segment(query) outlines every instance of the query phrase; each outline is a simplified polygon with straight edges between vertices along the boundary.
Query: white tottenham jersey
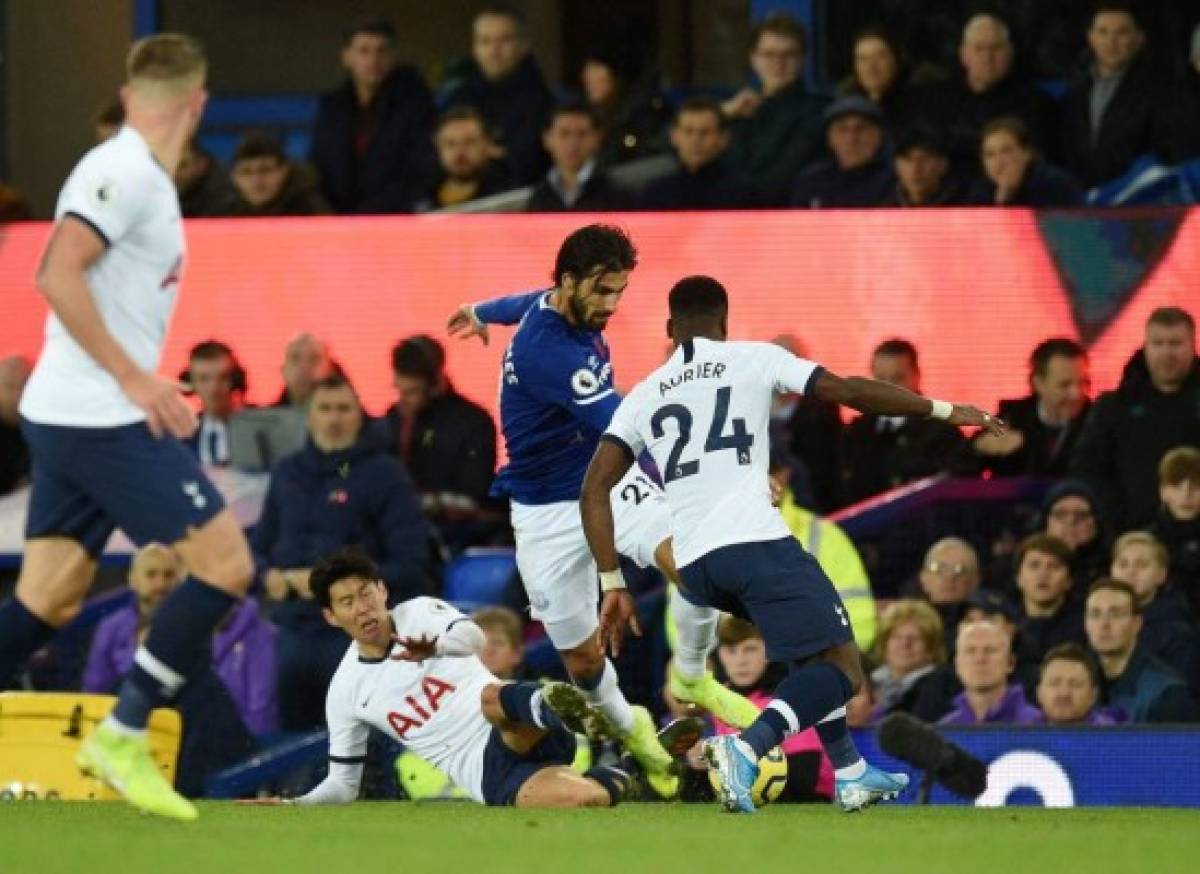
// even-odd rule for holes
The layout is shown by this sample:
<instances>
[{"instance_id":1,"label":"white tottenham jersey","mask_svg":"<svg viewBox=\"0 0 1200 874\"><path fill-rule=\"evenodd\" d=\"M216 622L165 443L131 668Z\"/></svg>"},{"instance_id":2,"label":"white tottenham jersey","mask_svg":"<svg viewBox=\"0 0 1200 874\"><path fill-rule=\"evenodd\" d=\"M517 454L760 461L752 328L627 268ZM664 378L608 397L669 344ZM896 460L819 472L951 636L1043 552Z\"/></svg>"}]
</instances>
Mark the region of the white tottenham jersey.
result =
<instances>
[{"instance_id":1,"label":"white tottenham jersey","mask_svg":"<svg viewBox=\"0 0 1200 874\"><path fill-rule=\"evenodd\" d=\"M816 363L798 358L772 343L695 340L680 345L668 360L634 388L617 409L605 434L625 444L635 455L648 448L664 478L676 563L681 567L724 545L765 541L791 536L788 528L771 502L768 478L770 446L768 430L772 399L775 392L808 392L821 369Z\"/></svg>"},{"instance_id":2,"label":"white tottenham jersey","mask_svg":"<svg viewBox=\"0 0 1200 874\"><path fill-rule=\"evenodd\" d=\"M434 657L418 663L390 659L362 660L356 644L351 644L336 672L327 693L326 710L331 760L359 759L366 754L369 729L374 726L434 765L477 801L482 802L483 757L492 727L482 714L480 695L484 686L499 682L476 657ZM417 597L401 603L391 611L397 637L441 636L454 623L468 618L450 605L432 597Z\"/></svg>"},{"instance_id":3,"label":"white tottenham jersey","mask_svg":"<svg viewBox=\"0 0 1200 874\"><path fill-rule=\"evenodd\" d=\"M54 215L59 222L69 215L86 223L105 240L107 247L85 276L106 329L139 367L152 372L157 369L178 290L185 247L178 199L173 181L152 154L144 138L127 125L117 135L89 151L70 174L60 194ZM93 427L116 426L142 421L145 414L123 394L116 381L76 343L53 312L47 318L44 348L22 396L21 414L40 424Z\"/></svg>"}]
</instances>

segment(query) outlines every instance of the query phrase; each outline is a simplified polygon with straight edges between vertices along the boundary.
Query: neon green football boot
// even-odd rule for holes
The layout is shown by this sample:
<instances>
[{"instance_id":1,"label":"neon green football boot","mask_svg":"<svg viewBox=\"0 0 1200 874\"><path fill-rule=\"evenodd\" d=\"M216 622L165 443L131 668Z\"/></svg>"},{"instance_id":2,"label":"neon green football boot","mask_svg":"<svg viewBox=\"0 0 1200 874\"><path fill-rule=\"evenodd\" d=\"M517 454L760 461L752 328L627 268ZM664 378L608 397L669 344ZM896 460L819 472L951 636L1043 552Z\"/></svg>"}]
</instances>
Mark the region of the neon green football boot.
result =
<instances>
[{"instance_id":1,"label":"neon green football boot","mask_svg":"<svg viewBox=\"0 0 1200 874\"><path fill-rule=\"evenodd\" d=\"M150 755L146 738L124 734L103 723L83 743L76 756L76 763L85 774L101 779L119 793L130 803L141 811L183 821L192 821L198 818L197 807L174 790Z\"/></svg>"},{"instance_id":2,"label":"neon green football boot","mask_svg":"<svg viewBox=\"0 0 1200 874\"><path fill-rule=\"evenodd\" d=\"M694 704L710 713L722 722L739 730L747 728L759 717L760 711L749 699L717 682L711 672L706 671L702 678L686 679L672 665L668 679L669 692L678 700Z\"/></svg>"},{"instance_id":3,"label":"neon green football boot","mask_svg":"<svg viewBox=\"0 0 1200 874\"><path fill-rule=\"evenodd\" d=\"M634 725L630 732L621 737L621 742L644 770L647 783L656 794L665 799L670 799L678 796L680 781L675 761L661 743L652 717L645 707L633 705Z\"/></svg>"}]
</instances>

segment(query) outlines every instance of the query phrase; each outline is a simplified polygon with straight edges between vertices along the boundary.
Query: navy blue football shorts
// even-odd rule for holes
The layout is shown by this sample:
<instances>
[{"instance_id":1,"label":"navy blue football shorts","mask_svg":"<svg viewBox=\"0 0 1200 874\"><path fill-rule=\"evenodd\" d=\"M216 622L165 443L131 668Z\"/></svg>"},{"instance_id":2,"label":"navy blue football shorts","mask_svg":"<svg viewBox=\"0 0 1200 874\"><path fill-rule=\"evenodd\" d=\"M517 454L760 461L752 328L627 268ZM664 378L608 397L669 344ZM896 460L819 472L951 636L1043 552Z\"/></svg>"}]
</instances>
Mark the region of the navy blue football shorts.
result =
<instances>
[{"instance_id":1,"label":"navy blue football shorts","mask_svg":"<svg viewBox=\"0 0 1200 874\"><path fill-rule=\"evenodd\" d=\"M792 536L776 540L721 546L678 570L682 581L681 594L692 604L716 608L752 622L763 636L768 658L773 661L788 662L806 658L854 639L846 609L834 586L816 560Z\"/></svg>"},{"instance_id":2,"label":"navy blue football shorts","mask_svg":"<svg viewBox=\"0 0 1200 874\"><path fill-rule=\"evenodd\" d=\"M485 803L490 806L508 806L514 804L520 788L537 772L549 767L569 765L574 761L577 743L575 734L564 728L551 729L526 755L518 754L506 745L499 730L493 728L484 754L483 775L481 787Z\"/></svg>"},{"instance_id":3,"label":"navy blue football shorts","mask_svg":"<svg viewBox=\"0 0 1200 874\"><path fill-rule=\"evenodd\" d=\"M22 419L21 428L32 455L32 488L26 528L26 539L57 536L77 540L92 557L99 556L113 530L118 527L138 546L153 541L171 544L184 538L190 529L204 525L225 507L223 499L201 469L196 458L181 442L170 436L155 438L144 423L110 427L72 427L37 424Z\"/></svg>"}]
</instances>

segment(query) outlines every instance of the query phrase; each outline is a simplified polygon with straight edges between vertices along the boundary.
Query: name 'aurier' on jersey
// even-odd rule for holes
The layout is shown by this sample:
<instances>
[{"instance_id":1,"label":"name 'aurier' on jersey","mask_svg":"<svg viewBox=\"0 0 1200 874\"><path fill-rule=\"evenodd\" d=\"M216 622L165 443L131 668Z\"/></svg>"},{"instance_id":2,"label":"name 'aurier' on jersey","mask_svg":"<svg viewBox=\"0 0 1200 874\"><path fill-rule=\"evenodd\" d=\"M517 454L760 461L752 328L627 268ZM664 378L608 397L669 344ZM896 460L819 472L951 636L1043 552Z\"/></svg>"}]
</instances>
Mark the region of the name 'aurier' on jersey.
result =
<instances>
[{"instance_id":1,"label":"name 'aurier' on jersey","mask_svg":"<svg viewBox=\"0 0 1200 874\"><path fill-rule=\"evenodd\" d=\"M501 423L509 460L497 477L492 493L522 504L535 505L578 500L583 478L599 440L621 400L614 388L610 349L601 332L574 327L550 305L548 291L526 312L505 353L501 375L500 398Z\"/></svg>"},{"instance_id":2,"label":"name 'aurier' on jersey","mask_svg":"<svg viewBox=\"0 0 1200 874\"><path fill-rule=\"evenodd\" d=\"M776 392L809 393L823 369L813 362L801 359L770 343L697 339L681 344L671 357L632 390L614 415L606 432L637 455L648 449L663 474L672 521L673 550L680 568L713 550L726 545L766 541L790 536L790 531L771 502L768 475L770 444L768 430L771 401Z\"/></svg>"}]
</instances>

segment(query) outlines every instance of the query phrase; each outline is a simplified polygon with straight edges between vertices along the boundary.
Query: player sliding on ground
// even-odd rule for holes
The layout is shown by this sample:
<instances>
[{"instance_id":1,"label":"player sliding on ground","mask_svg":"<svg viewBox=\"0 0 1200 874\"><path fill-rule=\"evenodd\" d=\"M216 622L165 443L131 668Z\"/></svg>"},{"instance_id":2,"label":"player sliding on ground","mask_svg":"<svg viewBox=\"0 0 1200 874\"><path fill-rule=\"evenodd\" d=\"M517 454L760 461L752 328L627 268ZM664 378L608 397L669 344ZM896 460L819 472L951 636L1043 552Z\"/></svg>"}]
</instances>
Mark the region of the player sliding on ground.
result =
<instances>
[{"instance_id":1,"label":"player sliding on ground","mask_svg":"<svg viewBox=\"0 0 1200 874\"><path fill-rule=\"evenodd\" d=\"M655 741L653 721L644 707L631 707L618 687L616 673L597 642L597 573L581 528L578 501L583 475L599 439L621 400L614 388L610 351L602 333L617 309L638 259L633 243L621 228L589 224L566 237L557 254L551 288L461 307L449 320L449 333L487 338L487 324L520 324L503 359L500 412L509 461L496 478L495 492L511 498L517 562L535 617L541 620L573 680L617 728L617 735L647 772L647 779L658 794L669 798L679 790L672 761ZM715 682L707 668L707 656L715 644L717 612L675 596L671 605L679 640L669 687L676 698L698 704L728 724L743 727L757 719L758 711L750 701ZM669 536L669 518L660 487L635 467L610 490L617 549L641 566L655 565L674 582L676 577Z\"/></svg>"},{"instance_id":2,"label":"player sliding on ground","mask_svg":"<svg viewBox=\"0 0 1200 874\"><path fill-rule=\"evenodd\" d=\"M728 301L724 287L707 276L682 279L670 292L668 333L677 346L671 357L631 392L613 416L585 476L581 500L582 524L607 591L600 615L601 645L616 643L633 612L632 600L621 586L610 493L643 451L650 451L663 474L682 593L689 602L749 618L762 632L769 659L791 666L768 708L745 731L705 741L705 757L716 774L721 801L729 811L754 812L751 794L760 758L791 734L814 725L835 768L835 794L843 810L853 811L898 795L907 785L907 775L884 773L862 760L847 729L845 704L864 681L847 611L820 565L799 545L771 503L768 477L770 404L775 391L804 393L878 415L935 416L956 425L979 425L999 434L1002 423L976 408L929 400L886 383L858 377L843 379L770 343L726 342Z\"/></svg>"},{"instance_id":3,"label":"player sliding on ground","mask_svg":"<svg viewBox=\"0 0 1200 874\"><path fill-rule=\"evenodd\" d=\"M310 588L327 621L345 631L353 639L329 687L326 704L330 763L327 779L293 803L306 804L348 803L358 797L370 729L374 727L434 765L476 801L490 805L549 808L616 805L633 788L633 775L625 768L597 766L581 775L569 767L576 754L576 735L563 721L602 719L578 690L568 684L504 683L492 675L477 657L487 641L481 628L450 605L432 597L413 597L388 612L386 588L373 562L359 550L344 549L320 561L311 572ZM680 721L664 731L662 743L682 750L700 738L699 721ZM253 803L280 803L278 798Z\"/></svg>"}]
</instances>

